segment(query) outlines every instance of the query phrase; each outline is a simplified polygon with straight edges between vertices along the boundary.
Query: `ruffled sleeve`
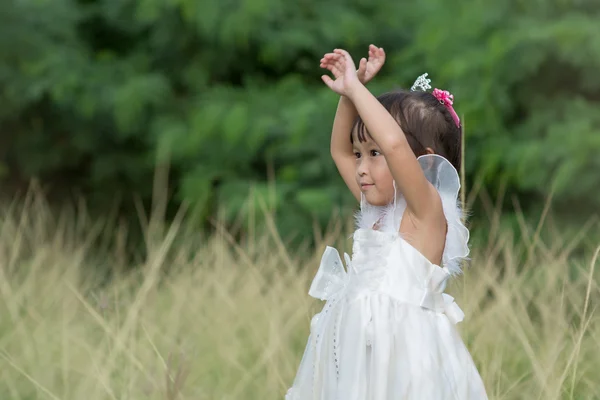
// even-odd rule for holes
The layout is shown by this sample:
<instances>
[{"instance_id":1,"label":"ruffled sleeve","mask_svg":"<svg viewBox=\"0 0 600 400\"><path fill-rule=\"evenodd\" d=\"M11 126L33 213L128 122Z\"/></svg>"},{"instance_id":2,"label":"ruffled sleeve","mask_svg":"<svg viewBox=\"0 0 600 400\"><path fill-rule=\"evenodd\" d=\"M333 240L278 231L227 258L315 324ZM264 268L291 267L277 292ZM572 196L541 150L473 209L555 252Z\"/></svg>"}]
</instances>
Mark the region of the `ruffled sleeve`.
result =
<instances>
[{"instance_id":1,"label":"ruffled sleeve","mask_svg":"<svg viewBox=\"0 0 600 400\"><path fill-rule=\"evenodd\" d=\"M467 259L470 251L468 245L470 235L469 231L463 223L463 211L458 200L461 185L459 174L452 164L445 158L436 154L430 154L417 157L427 179L438 191L442 200L443 210L447 221L448 229L446 237L446 242L442 260L443 267L447 268L451 275L461 274L461 261Z\"/></svg>"}]
</instances>

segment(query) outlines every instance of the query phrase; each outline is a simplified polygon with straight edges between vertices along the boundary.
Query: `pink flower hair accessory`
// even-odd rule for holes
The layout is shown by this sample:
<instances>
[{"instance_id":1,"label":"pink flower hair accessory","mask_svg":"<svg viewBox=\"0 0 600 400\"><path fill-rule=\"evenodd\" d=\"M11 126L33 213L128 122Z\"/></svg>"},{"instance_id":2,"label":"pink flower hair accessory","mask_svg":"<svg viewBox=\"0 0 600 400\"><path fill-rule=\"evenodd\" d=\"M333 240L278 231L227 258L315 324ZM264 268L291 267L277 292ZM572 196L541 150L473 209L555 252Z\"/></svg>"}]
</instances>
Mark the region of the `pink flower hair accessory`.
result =
<instances>
[{"instance_id":1,"label":"pink flower hair accessory","mask_svg":"<svg viewBox=\"0 0 600 400\"><path fill-rule=\"evenodd\" d=\"M435 98L443 105L446 107L452 116L458 128L460 128L460 120L453 107L454 96L448 91L442 90L435 88L432 93Z\"/></svg>"},{"instance_id":2,"label":"pink flower hair accessory","mask_svg":"<svg viewBox=\"0 0 600 400\"><path fill-rule=\"evenodd\" d=\"M436 88L436 89L433 90L432 94L439 100L441 104L447 104L452 105L453 103L454 98L452 94L448 91L442 90Z\"/></svg>"}]
</instances>

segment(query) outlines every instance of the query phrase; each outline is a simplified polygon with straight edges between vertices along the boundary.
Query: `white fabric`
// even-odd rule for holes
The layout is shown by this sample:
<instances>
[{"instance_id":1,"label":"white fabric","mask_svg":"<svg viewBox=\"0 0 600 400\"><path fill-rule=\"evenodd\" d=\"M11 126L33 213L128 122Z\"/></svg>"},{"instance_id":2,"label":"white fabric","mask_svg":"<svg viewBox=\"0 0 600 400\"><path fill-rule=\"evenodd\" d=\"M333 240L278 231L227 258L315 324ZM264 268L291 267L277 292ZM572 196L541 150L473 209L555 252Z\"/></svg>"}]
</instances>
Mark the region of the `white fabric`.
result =
<instances>
[{"instance_id":1,"label":"white fabric","mask_svg":"<svg viewBox=\"0 0 600 400\"><path fill-rule=\"evenodd\" d=\"M444 292L447 281L452 275L460 272L460 261L468 255L469 232L462 223L457 197L460 186L457 172L449 162L440 156L429 155L418 157L426 176L439 191L448 223L448 232L441 266L434 265L398 234L400 222L406 206L401 195L387 207L375 207L361 200L361 210L356 217L358 229L354 232L353 257L345 253L346 270L337 251L330 247L325 250L317 273L309 291L309 295L326 301L323 310L312 318L308 342L293 385L285 396L286 400L394 400L487 399L483 383L468 351L455 327L465 316L452 297ZM379 221L378 230L371 229Z\"/></svg>"},{"instance_id":2,"label":"white fabric","mask_svg":"<svg viewBox=\"0 0 600 400\"><path fill-rule=\"evenodd\" d=\"M434 154L430 154L417 157L426 177L438 191L442 200L443 209L448 223L448 231L446 237L446 242L442 260L442 266L446 267L453 276L461 273L461 261L467 259L470 252L468 245L469 237L469 232L462 222L463 213L458 202L458 197L460 190L460 177L452 164L442 156ZM357 228L370 229L379 220L379 230L389 232L398 232L406 204L402 194L395 194L396 203L392 202L386 206L374 206L366 202L363 195L361 202L361 208L355 216Z\"/></svg>"}]
</instances>

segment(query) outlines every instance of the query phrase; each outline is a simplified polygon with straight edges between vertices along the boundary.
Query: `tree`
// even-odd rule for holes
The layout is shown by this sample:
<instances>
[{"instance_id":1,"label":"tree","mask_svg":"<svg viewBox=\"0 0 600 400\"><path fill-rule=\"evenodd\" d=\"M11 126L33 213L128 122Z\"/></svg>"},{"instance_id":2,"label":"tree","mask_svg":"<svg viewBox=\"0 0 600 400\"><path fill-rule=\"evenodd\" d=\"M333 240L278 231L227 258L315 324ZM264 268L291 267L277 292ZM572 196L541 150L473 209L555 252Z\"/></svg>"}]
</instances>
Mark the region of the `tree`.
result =
<instances>
[{"instance_id":1,"label":"tree","mask_svg":"<svg viewBox=\"0 0 600 400\"><path fill-rule=\"evenodd\" d=\"M356 205L336 173L328 148L330 130L337 99L320 83L318 61L323 53L343 46L360 58L371 42L385 47L389 62L371 88L377 93L397 87L409 87L417 76L428 71L435 85L454 92L456 110L463 115L467 129L467 173L470 181L480 174L491 189L506 181L509 189L534 204L554 186L559 204L582 204L581 212L597 211L600 201L597 153L600 149L600 117L596 111L600 97L600 77L596 74L600 61L600 6L590 0L571 4L550 0L541 2L503 1L458 4L429 0L408 5L380 0L282 2L278 0L232 0L216 2L145 0L141 1L61 0L5 2L0 5L0 98L4 107L0 111L4 154L0 162L5 179L20 183L36 176L55 187L81 191L94 203L107 208L117 193L141 195L146 201L151 197L152 176L158 158L172 164L173 207L185 200L192 202L201 220L215 213L220 206L228 220L248 210L246 199L251 186L275 209L282 234L311 232L312 217L325 224L335 206L347 210ZM274 193L269 186L269 169L277 185Z\"/></svg>"}]
</instances>

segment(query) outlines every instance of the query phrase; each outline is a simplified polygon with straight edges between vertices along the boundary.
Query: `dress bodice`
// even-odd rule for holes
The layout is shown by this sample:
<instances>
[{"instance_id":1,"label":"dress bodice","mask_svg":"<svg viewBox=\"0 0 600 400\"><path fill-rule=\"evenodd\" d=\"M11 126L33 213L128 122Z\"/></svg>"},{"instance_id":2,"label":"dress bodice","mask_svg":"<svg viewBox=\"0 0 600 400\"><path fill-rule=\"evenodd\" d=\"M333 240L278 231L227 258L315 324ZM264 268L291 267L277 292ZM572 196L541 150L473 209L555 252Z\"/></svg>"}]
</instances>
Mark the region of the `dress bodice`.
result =
<instances>
[{"instance_id":1,"label":"dress bodice","mask_svg":"<svg viewBox=\"0 0 600 400\"><path fill-rule=\"evenodd\" d=\"M452 275L448 268L439 266L432 263L398 233L361 228L354 233L353 254L351 261L347 265L347 281L346 296L352 299L375 292L384 293L402 302L420 304L425 296L429 294L430 300L435 300L438 304L427 307L442 312L445 305L443 294L448 280Z\"/></svg>"}]
</instances>

